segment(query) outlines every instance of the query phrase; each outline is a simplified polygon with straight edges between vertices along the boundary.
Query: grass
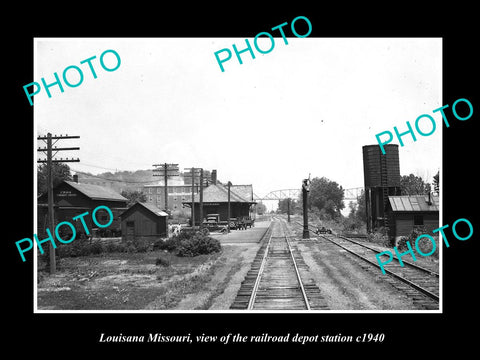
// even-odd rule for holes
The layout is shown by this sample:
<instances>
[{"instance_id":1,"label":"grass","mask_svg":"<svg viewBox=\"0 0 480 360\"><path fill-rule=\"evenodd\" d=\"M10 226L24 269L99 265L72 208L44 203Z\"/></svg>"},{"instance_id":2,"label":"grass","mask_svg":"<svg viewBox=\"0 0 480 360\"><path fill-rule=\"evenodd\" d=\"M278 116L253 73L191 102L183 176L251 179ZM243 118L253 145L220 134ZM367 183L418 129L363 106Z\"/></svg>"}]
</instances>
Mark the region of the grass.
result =
<instances>
[{"instance_id":1,"label":"grass","mask_svg":"<svg viewBox=\"0 0 480 360\"><path fill-rule=\"evenodd\" d=\"M38 303L39 309L84 310L126 310L143 309L153 302L162 309L172 308L187 294L197 291L207 281L209 276L208 270L221 253L185 258L161 251L155 251L144 253L116 253L61 259L57 272L53 277L49 275L41 264L39 264ZM157 259L169 264L168 266L156 265Z\"/></svg>"}]
</instances>

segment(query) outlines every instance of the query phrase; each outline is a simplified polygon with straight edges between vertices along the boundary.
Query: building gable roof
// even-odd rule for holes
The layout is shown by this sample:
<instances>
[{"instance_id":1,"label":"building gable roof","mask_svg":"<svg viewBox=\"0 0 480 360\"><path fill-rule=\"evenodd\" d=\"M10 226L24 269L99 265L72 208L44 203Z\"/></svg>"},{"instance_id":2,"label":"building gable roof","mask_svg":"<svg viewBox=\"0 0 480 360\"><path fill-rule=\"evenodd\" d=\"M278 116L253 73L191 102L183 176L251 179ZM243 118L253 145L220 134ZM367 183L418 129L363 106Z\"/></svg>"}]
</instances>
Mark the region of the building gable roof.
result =
<instances>
[{"instance_id":1,"label":"building gable roof","mask_svg":"<svg viewBox=\"0 0 480 360\"><path fill-rule=\"evenodd\" d=\"M432 212L439 211L439 196L431 196L431 204L428 203L428 195L406 195L402 196L388 196L390 206L393 212Z\"/></svg>"},{"instance_id":2,"label":"building gable roof","mask_svg":"<svg viewBox=\"0 0 480 360\"><path fill-rule=\"evenodd\" d=\"M203 203L213 203L228 202L228 189L225 185L219 184L212 184L207 187L203 189ZM252 195L248 195L247 194L247 187L252 185L242 185L237 189L232 184L230 191L230 202L251 203L255 203L253 200L253 189L251 192ZM199 203L199 194L194 195L194 202ZM247 195L247 198L243 197L242 195ZM250 197L252 198L250 201Z\"/></svg>"},{"instance_id":3,"label":"building gable roof","mask_svg":"<svg viewBox=\"0 0 480 360\"><path fill-rule=\"evenodd\" d=\"M247 201L254 202L253 195L253 186L251 185L232 185L231 188L235 193L239 195L243 198L247 200Z\"/></svg>"},{"instance_id":4,"label":"building gable roof","mask_svg":"<svg viewBox=\"0 0 480 360\"><path fill-rule=\"evenodd\" d=\"M114 190L110 188L97 185L76 183L72 181L64 181L64 182L91 199L98 200L102 200L125 201L129 200L119 194Z\"/></svg>"},{"instance_id":5,"label":"building gable roof","mask_svg":"<svg viewBox=\"0 0 480 360\"><path fill-rule=\"evenodd\" d=\"M138 202L135 204L139 204L139 206L142 206L154 214L154 215L164 217L168 216L168 214L160 209L158 207L151 203L146 203Z\"/></svg>"},{"instance_id":6,"label":"building gable roof","mask_svg":"<svg viewBox=\"0 0 480 360\"><path fill-rule=\"evenodd\" d=\"M126 218L125 217L136 209L139 208L146 210L154 215L158 217L167 217L168 215L167 213L161 210L153 204L151 203L142 203L137 201L136 203L131 206L120 215L122 218Z\"/></svg>"}]
</instances>

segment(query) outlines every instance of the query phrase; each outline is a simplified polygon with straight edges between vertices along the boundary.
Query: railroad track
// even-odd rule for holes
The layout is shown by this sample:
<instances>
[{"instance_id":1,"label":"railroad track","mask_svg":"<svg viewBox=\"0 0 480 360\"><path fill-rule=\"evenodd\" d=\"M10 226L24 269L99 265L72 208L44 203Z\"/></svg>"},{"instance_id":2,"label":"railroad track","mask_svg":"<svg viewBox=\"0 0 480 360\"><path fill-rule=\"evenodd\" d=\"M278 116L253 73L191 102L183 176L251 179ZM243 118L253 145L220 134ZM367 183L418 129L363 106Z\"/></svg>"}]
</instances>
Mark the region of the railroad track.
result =
<instances>
[{"instance_id":1,"label":"railroad track","mask_svg":"<svg viewBox=\"0 0 480 360\"><path fill-rule=\"evenodd\" d=\"M275 218L263 239L260 248L250 270L242 284L231 309L264 310L298 310L327 309L327 305L314 281L308 277L308 268L295 246L291 244L287 228L283 220Z\"/></svg>"},{"instance_id":2,"label":"railroad track","mask_svg":"<svg viewBox=\"0 0 480 360\"><path fill-rule=\"evenodd\" d=\"M385 266L385 271L387 275L382 275L375 255L381 252L375 248L346 237L338 235L332 235L314 234L317 236L342 249L374 267L376 271L380 272L380 276L388 276L396 281L389 281L394 286L408 295L413 300L414 304L427 309L438 309L439 299L439 274L432 270L420 266L414 263L402 259L404 266L402 267L399 262L397 256L393 256L394 260ZM297 224L303 226L303 224L297 222Z\"/></svg>"}]
</instances>

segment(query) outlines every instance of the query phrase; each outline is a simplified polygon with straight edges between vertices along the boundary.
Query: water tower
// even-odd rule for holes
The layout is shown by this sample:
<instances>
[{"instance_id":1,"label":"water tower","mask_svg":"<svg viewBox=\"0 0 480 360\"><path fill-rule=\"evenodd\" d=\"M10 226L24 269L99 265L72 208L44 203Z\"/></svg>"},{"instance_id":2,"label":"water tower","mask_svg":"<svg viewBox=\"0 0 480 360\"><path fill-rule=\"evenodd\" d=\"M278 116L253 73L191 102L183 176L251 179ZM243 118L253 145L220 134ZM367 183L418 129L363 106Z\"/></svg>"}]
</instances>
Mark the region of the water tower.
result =
<instances>
[{"instance_id":1,"label":"water tower","mask_svg":"<svg viewBox=\"0 0 480 360\"><path fill-rule=\"evenodd\" d=\"M388 201L388 196L401 195L400 184L400 173L398 145L392 144L384 145L385 154L383 154L378 144L363 146L364 178L366 208L367 224L367 233L382 227L388 228L389 225L385 210L386 205Z\"/></svg>"}]
</instances>

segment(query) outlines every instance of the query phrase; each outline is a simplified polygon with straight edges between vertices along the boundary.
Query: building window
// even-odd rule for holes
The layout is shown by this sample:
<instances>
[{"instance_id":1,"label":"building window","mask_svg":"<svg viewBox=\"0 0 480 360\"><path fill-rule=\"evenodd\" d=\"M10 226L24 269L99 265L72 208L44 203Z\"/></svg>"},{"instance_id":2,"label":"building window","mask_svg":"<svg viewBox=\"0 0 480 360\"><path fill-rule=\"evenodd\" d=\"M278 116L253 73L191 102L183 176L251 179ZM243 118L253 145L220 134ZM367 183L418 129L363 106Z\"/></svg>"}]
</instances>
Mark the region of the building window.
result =
<instances>
[{"instance_id":1,"label":"building window","mask_svg":"<svg viewBox=\"0 0 480 360\"><path fill-rule=\"evenodd\" d=\"M157 187L157 194L161 194L161 188L159 187Z\"/></svg>"},{"instance_id":2,"label":"building window","mask_svg":"<svg viewBox=\"0 0 480 360\"><path fill-rule=\"evenodd\" d=\"M414 226L423 226L424 224L424 222L423 215L414 215Z\"/></svg>"}]
</instances>

